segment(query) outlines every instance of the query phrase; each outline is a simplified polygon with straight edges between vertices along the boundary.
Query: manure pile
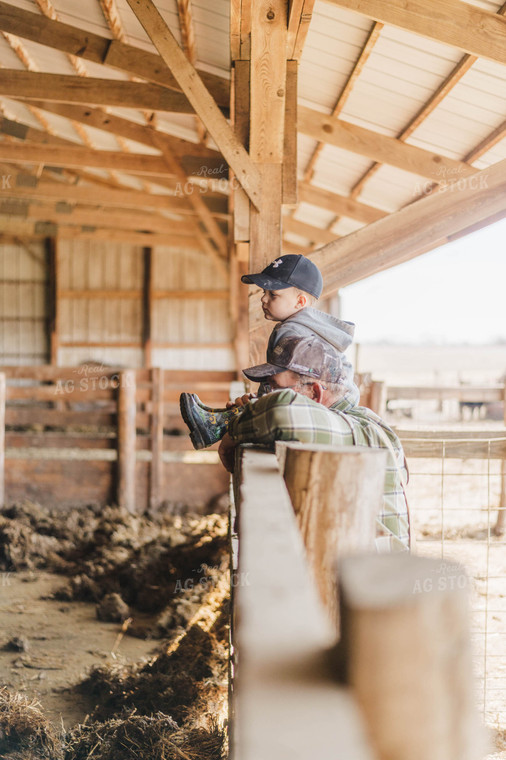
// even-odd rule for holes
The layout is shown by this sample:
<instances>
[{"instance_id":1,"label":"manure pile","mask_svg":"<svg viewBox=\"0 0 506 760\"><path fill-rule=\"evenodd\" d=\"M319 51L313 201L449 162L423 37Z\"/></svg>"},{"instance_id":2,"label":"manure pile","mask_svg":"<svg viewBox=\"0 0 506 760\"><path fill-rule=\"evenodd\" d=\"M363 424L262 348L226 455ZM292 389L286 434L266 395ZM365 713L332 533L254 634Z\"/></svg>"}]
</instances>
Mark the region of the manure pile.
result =
<instances>
[{"instance_id":1,"label":"manure pile","mask_svg":"<svg viewBox=\"0 0 506 760\"><path fill-rule=\"evenodd\" d=\"M0 756L16 760L173 760L220 760L225 751L225 734L221 724L227 711L228 637L228 562L227 519L223 516L132 515L118 508L90 508L67 511L48 511L29 503L0 510L0 570L7 572L44 570L62 575L62 585L52 597L57 600L94 602L98 619L117 622L119 634L161 640L157 654L150 659L127 665L113 660L92 669L74 689L87 695L94 707L84 722L63 733L46 718L42 706L20 693L0 689Z\"/></svg>"}]
</instances>

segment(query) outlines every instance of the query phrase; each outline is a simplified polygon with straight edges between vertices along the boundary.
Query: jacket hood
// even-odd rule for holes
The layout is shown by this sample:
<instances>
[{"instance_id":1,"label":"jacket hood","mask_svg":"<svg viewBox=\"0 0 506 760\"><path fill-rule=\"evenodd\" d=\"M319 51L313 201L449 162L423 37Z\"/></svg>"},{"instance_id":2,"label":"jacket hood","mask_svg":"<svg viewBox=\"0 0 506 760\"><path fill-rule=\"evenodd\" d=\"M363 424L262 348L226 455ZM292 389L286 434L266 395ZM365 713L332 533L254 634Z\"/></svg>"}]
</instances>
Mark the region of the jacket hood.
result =
<instances>
[{"instance_id":1,"label":"jacket hood","mask_svg":"<svg viewBox=\"0 0 506 760\"><path fill-rule=\"evenodd\" d=\"M310 307L306 307L280 323L274 330L276 343L285 334L291 334L300 332L305 335L309 331L327 342L342 353L349 347L352 342L355 329L354 323L341 320L335 317Z\"/></svg>"}]
</instances>

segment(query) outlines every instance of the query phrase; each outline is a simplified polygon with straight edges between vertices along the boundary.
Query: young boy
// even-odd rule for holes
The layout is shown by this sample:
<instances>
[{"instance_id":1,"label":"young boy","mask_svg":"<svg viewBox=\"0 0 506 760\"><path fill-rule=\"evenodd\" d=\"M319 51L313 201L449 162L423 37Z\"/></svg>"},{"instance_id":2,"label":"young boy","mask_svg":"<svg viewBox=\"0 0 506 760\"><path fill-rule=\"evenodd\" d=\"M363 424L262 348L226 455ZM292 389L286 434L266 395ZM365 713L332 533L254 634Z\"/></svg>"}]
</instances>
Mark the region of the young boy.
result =
<instances>
[{"instance_id":1,"label":"young boy","mask_svg":"<svg viewBox=\"0 0 506 760\"><path fill-rule=\"evenodd\" d=\"M352 342L355 325L315 309L311 307L320 297L323 287L322 275L315 264L301 254L290 254L278 258L259 273L245 275L241 278L244 283L258 285L264 292L261 301L265 319L278 322L271 333L268 344L268 350L272 351L282 337L308 337L313 334L326 341L338 351L343 364L343 382L346 389L345 400L352 406L358 405L359 391L354 382L352 366L343 354ZM248 377L248 369L243 372Z\"/></svg>"},{"instance_id":2,"label":"young boy","mask_svg":"<svg viewBox=\"0 0 506 760\"><path fill-rule=\"evenodd\" d=\"M359 400L359 391L353 380L353 368L343 353L353 341L354 323L343 321L311 307L320 297L323 286L322 276L315 264L301 254L288 254L278 258L259 273L245 275L241 278L244 283L258 285L264 292L261 301L265 319L277 322L269 338L267 352L272 355L281 338L291 337L304 338L314 335L330 344L338 353L342 361L342 383L345 393L343 400L343 411L357 405ZM220 440L226 431L230 419L242 412L241 406L251 395L237 399L237 403L221 410L212 409L203 405L195 394L182 393L180 399L181 414L190 431L191 440L196 449L204 448ZM258 391L259 397L270 389L262 383ZM246 368L243 372L250 379L255 380L254 375L250 377Z\"/></svg>"}]
</instances>

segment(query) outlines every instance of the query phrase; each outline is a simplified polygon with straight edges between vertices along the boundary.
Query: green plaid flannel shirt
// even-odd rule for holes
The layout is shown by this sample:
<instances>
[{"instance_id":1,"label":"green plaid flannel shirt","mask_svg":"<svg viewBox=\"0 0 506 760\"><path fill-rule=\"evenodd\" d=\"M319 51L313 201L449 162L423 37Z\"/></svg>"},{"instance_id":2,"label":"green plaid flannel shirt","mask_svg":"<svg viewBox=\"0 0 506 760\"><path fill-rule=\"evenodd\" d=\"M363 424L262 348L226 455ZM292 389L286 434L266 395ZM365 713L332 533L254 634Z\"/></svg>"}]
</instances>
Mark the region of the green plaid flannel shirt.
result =
<instances>
[{"instance_id":1,"label":"green plaid flannel shirt","mask_svg":"<svg viewBox=\"0 0 506 760\"><path fill-rule=\"evenodd\" d=\"M278 440L345 446L349 445L387 448L388 454L382 509L377 517L376 548L380 551L409 551L409 514L403 485L407 480L407 469L401 443L395 433L375 414L369 409L352 405L343 399L328 408L290 389L285 389L267 394L247 404L242 414L232 420L228 430L230 436L238 443L254 443L271 446Z\"/></svg>"}]
</instances>

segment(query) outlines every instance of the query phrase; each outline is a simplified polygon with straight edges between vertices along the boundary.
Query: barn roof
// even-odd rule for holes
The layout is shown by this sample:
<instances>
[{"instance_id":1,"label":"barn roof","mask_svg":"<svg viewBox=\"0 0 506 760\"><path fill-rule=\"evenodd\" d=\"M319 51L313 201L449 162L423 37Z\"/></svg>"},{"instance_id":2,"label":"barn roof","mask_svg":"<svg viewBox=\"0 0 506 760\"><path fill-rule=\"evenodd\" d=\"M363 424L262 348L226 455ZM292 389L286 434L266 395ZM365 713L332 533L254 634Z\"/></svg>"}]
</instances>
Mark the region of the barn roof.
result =
<instances>
[{"instance_id":1,"label":"barn roof","mask_svg":"<svg viewBox=\"0 0 506 760\"><path fill-rule=\"evenodd\" d=\"M414 0L408 3L401 0L291 0L289 11L287 58L298 62L297 129L297 187L283 212L283 251L315 253L330 278L338 253L344 262L356 245L370 247L404 225L407 232L396 243L399 252L374 261L364 253L362 265L340 280L350 282L436 246L453 236L506 215L505 165L506 141L506 5L492 0ZM21 237L53 234L94 239L121 239L144 245L159 244L206 250L224 264L232 209L228 166L233 155L217 145L170 73L132 7L151 5L143 0L9 0L0 2L0 165L3 181L0 216L1 234ZM248 2L237 0L157 0L154 4L224 116L230 118L231 61L239 60L248 34ZM448 192L457 187L463 210L458 222L413 242L414 227L425 226L437 207L449 218L457 202ZM233 167L239 177L243 165ZM421 216L412 209L426 208ZM362 230L360 238L348 237Z\"/></svg>"}]
</instances>

